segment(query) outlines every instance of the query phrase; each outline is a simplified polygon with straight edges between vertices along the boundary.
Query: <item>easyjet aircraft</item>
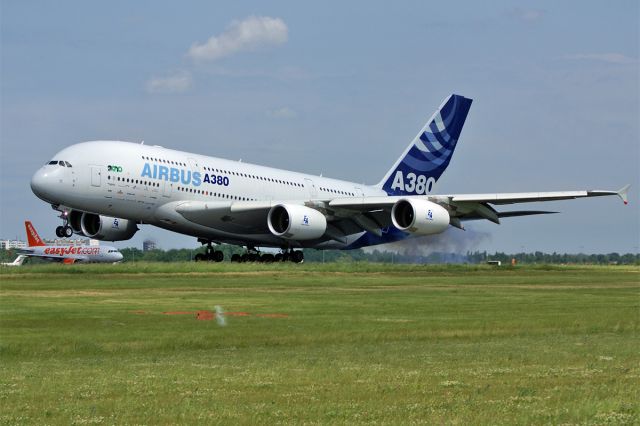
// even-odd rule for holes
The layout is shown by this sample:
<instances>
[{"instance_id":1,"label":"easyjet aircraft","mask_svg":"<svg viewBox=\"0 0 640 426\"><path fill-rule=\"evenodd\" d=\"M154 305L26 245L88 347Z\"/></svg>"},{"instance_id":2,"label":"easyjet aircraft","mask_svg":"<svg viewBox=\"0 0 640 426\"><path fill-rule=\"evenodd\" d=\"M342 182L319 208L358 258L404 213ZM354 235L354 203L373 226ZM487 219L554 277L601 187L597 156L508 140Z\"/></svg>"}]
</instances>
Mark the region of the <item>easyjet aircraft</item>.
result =
<instances>
[{"instance_id":1,"label":"easyjet aircraft","mask_svg":"<svg viewBox=\"0 0 640 426\"><path fill-rule=\"evenodd\" d=\"M123 258L122 254L114 247L106 246L68 245L47 245L40 237L33 226L30 221L25 221L25 225L28 243L28 248L19 250L20 255L19 259L24 260L24 256L33 257L37 257L49 260L60 261L69 264L77 262L108 262L112 263L121 261ZM17 265L23 264L21 260Z\"/></svg>"},{"instance_id":2,"label":"easyjet aircraft","mask_svg":"<svg viewBox=\"0 0 640 426\"><path fill-rule=\"evenodd\" d=\"M321 249L350 249L396 241L418 235L439 234L451 226L463 229L463 221L485 219L498 224L501 218L550 213L536 210L498 211L495 206L586 197L619 195L626 204L628 185L617 191L589 190L550 192L479 194L433 194L434 186L450 162L472 101L460 95L450 95L442 104L377 185L366 186L356 183L201 155L154 146L117 141L95 141L76 144L62 150L33 175L31 187L35 194L61 212L63 223L57 230L58 235L79 234L102 240L127 240L136 233L138 224L149 224L194 237L207 246L207 253L198 259L222 261L222 252L213 248L212 243L228 243L247 247L247 252L241 259L274 261L273 255L258 256L255 247L274 247L283 249L276 259L302 260L302 252L293 249L307 247Z\"/></svg>"}]
</instances>

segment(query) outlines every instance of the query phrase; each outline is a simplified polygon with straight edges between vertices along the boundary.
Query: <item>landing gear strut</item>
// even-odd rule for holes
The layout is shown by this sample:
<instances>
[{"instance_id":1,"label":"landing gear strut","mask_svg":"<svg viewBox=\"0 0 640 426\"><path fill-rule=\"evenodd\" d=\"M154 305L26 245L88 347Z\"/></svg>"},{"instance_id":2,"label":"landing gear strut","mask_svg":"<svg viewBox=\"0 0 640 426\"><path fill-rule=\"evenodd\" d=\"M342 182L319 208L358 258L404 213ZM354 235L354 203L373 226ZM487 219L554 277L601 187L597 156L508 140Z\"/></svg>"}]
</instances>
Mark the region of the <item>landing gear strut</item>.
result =
<instances>
[{"instance_id":1,"label":"landing gear strut","mask_svg":"<svg viewBox=\"0 0 640 426\"><path fill-rule=\"evenodd\" d=\"M205 254L201 253L196 254L195 259L196 262L202 261L206 261L221 262L224 260L224 253L219 250L214 250L211 241L207 241L207 246Z\"/></svg>"},{"instance_id":2,"label":"landing gear strut","mask_svg":"<svg viewBox=\"0 0 640 426\"><path fill-rule=\"evenodd\" d=\"M68 225L68 220L67 213L65 210L60 216L60 217L63 221L63 225L61 226L56 227L55 233L58 238L70 238L73 234L73 230L69 224Z\"/></svg>"}]
</instances>

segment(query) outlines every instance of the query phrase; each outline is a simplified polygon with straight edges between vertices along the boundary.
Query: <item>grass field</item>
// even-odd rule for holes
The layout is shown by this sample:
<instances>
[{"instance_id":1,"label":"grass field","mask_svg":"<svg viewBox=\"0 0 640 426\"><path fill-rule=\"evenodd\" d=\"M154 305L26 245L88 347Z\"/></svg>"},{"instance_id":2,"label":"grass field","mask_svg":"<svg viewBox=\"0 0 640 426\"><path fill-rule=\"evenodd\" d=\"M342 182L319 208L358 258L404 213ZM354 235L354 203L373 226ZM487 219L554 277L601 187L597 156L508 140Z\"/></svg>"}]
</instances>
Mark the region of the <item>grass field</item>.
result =
<instances>
[{"instance_id":1,"label":"grass field","mask_svg":"<svg viewBox=\"0 0 640 426\"><path fill-rule=\"evenodd\" d=\"M640 424L640 269L636 267L527 267L346 265L122 264L72 266L48 265L0 270L0 423L5 424L270 424L287 423L496 424ZM227 311L225 327L214 320L196 320L196 310L213 311L217 305ZM164 312L194 312L170 315Z\"/></svg>"}]
</instances>

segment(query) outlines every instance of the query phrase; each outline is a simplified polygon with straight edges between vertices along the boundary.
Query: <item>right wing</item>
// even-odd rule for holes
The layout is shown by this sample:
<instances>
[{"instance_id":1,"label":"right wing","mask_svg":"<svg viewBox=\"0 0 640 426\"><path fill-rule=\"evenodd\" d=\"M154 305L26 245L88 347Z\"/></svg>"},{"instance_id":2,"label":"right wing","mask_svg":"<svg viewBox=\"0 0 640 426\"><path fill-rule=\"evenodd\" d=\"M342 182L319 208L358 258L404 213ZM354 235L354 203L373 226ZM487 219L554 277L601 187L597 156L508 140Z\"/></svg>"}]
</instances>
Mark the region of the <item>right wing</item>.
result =
<instances>
[{"instance_id":1,"label":"right wing","mask_svg":"<svg viewBox=\"0 0 640 426\"><path fill-rule=\"evenodd\" d=\"M626 204L628 200L627 195L630 184L617 191L597 190L515 193L387 196L335 198L330 200L229 201L187 201L176 204L173 208L175 212L188 221L199 225L229 233L248 235L254 234L270 235L267 219L268 213L273 206L287 204L303 205L323 213L327 221L326 237L338 241L344 241L346 236L367 231L379 236L392 225L391 211L395 204L404 200L425 200L438 205L447 210L450 225L463 229L462 221L485 219L500 224L500 218L556 213L551 211L535 210L498 211L493 207L502 205L563 200L590 197L618 195Z\"/></svg>"}]
</instances>

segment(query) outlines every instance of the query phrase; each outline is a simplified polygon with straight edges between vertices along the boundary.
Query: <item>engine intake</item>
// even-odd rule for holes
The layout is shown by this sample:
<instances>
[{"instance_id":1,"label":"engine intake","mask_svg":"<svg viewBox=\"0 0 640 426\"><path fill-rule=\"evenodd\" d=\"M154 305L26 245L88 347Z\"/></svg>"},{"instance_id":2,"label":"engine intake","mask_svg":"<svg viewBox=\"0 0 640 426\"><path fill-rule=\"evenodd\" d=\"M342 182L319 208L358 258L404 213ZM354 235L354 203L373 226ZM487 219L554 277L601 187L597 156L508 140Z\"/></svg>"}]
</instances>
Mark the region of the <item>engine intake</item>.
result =
<instances>
[{"instance_id":1,"label":"engine intake","mask_svg":"<svg viewBox=\"0 0 640 426\"><path fill-rule=\"evenodd\" d=\"M450 216L447 210L441 206L428 200L416 199L402 199L395 203L392 209L391 213L393 225L400 230L421 235L427 235L436 234L446 231L450 221Z\"/></svg>"},{"instance_id":2,"label":"engine intake","mask_svg":"<svg viewBox=\"0 0 640 426\"><path fill-rule=\"evenodd\" d=\"M325 233L327 226L326 218L322 213L316 210L305 206L280 204L271 208L267 218L269 230L276 236L293 240L310 240L320 238Z\"/></svg>"},{"instance_id":3,"label":"engine intake","mask_svg":"<svg viewBox=\"0 0 640 426\"><path fill-rule=\"evenodd\" d=\"M83 234L82 227L82 221L83 211L73 210L69 212L68 217L68 223L76 234Z\"/></svg>"},{"instance_id":4,"label":"engine intake","mask_svg":"<svg viewBox=\"0 0 640 426\"><path fill-rule=\"evenodd\" d=\"M130 220L98 215L90 213L83 213L80 221L82 233L87 237L99 240L116 241L128 240L136 233L138 229L135 222Z\"/></svg>"}]
</instances>

